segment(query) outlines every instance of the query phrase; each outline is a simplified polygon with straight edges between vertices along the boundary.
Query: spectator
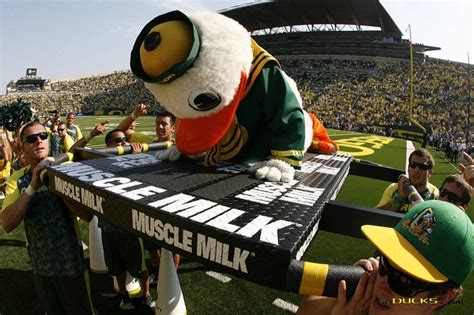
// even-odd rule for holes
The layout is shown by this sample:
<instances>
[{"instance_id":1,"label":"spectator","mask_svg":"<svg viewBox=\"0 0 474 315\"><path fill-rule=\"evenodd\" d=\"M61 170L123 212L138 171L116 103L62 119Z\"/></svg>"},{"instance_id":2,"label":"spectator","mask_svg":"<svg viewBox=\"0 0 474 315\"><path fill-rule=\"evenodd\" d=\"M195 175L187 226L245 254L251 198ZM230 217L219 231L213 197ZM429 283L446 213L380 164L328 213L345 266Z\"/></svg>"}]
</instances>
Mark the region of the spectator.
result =
<instances>
[{"instance_id":1,"label":"spectator","mask_svg":"<svg viewBox=\"0 0 474 315\"><path fill-rule=\"evenodd\" d=\"M435 163L432 155L425 149L417 149L410 154L408 168L408 178L405 176L400 176L398 183L392 183L386 188L379 202L376 207L380 209L399 212L406 212L411 206L411 202L404 192L403 188L405 184L409 183L414 186L417 191L424 200L436 199L439 193L438 189L433 185L429 183L429 179L432 174Z\"/></svg>"},{"instance_id":2,"label":"spectator","mask_svg":"<svg viewBox=\"0 0 474 315\"><path fill-rule=\"evenodd\" d=\"M174 115L167 111L162 111L157 113L155 121L155 129L157 138L157 142L172 141L174 140L175 124L176 119Z\"/></svg>"},{"instance_id":3,"label":"spectator","mask_svg":"<svg viewBox=\"0 0 474 315\"><path fill-rule=\"evenodd\" d=\"M48 135L44 126L37 122L31 122L24 126L20 135L22 149L30 165L14 173L10 178L6 187L6 197L3 202L1 215L3 227L6 232L13 231L23 220L28 246L28 251L31 262L34 282L41 306L44 312L51 314L93 314L93 310L87 285L88 281L84 262L82 245L76 233L76 215L90 222L91 215L77 208L70 202L48 191L47 187L40 182L39 175L40 171L47 166L54 164L54 160L48 157L49 147Z\"/></svg>"},{"instance_id":4,"label":"spectator","mask_svg":"<svg viewBox=\"0 0 474 315\"><path fill-rule=\"evenodd\" d=\"M75 114L71 112L69 112L66 119L67 133L70 135L74 142L82 138L82 133L80 129L77 125L74 124L75 118Z\"/></svg>"},{"instance_id":5,"label":"spectator","mask_svg":"<svg viewBox=\"0 0 474 315\"><path fill-rule=\"evenodd\" d=\"M469 204L471 199L470 196L472 192L472 188L468 183L463 177L462 175L448 175L444 180L439 190L439 199L444 201L449 202L460 207L465 211L469 208Z\"/></svg>"},{"instance_id":6,"label":"spectator","mask_svg":"<svg viewBox=\"0 0 474 315\"><path fill-rule=\"evenodd\" d=\"M462 293L461 285L468 277L474 265L474 238L470 237L474 232L472 223L467 215L460 209L446 202L433 200L420 203L407 212L395 228L365 225L361 229L366 236L375 246L380 254L378 258L370 258L365 265L366 272L362 275L352 299L346 299L346 285L344 279L339 283L337 299L317 296L304 297L297 314L372 314L376 313L407 314L432 314L458 298ZM425 299L426 303L399 303L403 298L418 301Z\"/></svg>"},{"instance_id":7,"label":"spectator","mask_svg":"<svg viewBox=\"0 0 474 315\"><path fill-rule=\"evenodd\" d=\"M53 110L52 112L53 116L48 116L44 124L47 127L52 128L52 126L57 125L58 125L61 120L61 115L59 111L57 110Z\"/></svg>"},{"instance_id":8,"label":"spectator","mask_svg":"<svg viewBox=\"0 0 474 315\"><path fill-rule=\"evenodd\" d=\"M162 111L157 113L155 120L155 125L156 137L154 140L151 138L138 132L132 133L131 138L133 140L141 143L156 142L173 141L175 128L175 116L167 111ZM146 115L150 107L144 104L137 104L135 107L131 115L127 117L118 125L117 129L125 131L129 129L130 125L132 125L138 117ZM160 247L151 242L145 241L145 248L149 251L152 264L152 270L151 275L153 281L157 278L158 269L160 258ZM180 255L175 253L173 254L174 266L178 269L180 261Z\"/></svg>"},{"instance_id":9,"label":"spectator","mask_svg":"<svg viewBox=\"0 0 474 315\"><path fill-rule=\"evenodd\" d=\"M69 151L74 144L75 142L72 138L68 133L67 131L67 127L66 123L62 122L60 122L58 126L58 134L60 138L59 145L59 153L64 153L69 152Z\"/></svg>"},{"instance_id":10,"label":"spectator","mask_svg":"<svg viewBox=\"0 0 474 315\"><path fill-rule=\"evenodd\" d=\"M149 275L145 265L145 260L142 239L129 233L122 229L99 218L99 225L102 230L102 240L103 244L105 261L110 275L116 277L119 289L120 309L132 309L133 307L126 290L126 274L127 270L133 277L140 279L141 285L144 291L144 303L151 308L155 308L155 303L150 295L149 286ZM124 131L114 129L105 136L106 147L114 147L128 145ZM143 150L140 142L131 144L134 153L139 153Z\"/></svg>"}]
</instances>

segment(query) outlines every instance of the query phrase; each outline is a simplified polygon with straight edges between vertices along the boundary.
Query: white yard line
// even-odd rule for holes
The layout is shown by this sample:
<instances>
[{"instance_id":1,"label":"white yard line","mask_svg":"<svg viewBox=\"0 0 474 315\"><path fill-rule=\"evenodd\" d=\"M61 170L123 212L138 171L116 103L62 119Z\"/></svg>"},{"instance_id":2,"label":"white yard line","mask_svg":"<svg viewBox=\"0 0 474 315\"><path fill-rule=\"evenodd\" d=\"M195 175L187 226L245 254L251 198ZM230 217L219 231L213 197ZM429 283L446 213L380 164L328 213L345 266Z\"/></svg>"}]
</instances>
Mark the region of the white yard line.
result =
<instances>
[{"instance_id":1,"label":"white yard line","mask_svg":"<svg viewBox=\"0 0 474 315\"><path fill-rule=\"evenodd\" d=\"M217 272L211 271L207 271L206 274L211 277L221 282L226 283L231 281L231 278L227 276Z\"/></svg>"},{"instance_id":2,"label":"white yard line","mask_svg":"<svg viewBox=\"0 0 474 315\"><path fill-rule=\"evenodd\" d=\"M293 313L296 313L299 307L289 302L283 300L279 298L278 298L274 300L272 304L273 305L282 309L289 311Z\"/></svg>"}]
</instances>

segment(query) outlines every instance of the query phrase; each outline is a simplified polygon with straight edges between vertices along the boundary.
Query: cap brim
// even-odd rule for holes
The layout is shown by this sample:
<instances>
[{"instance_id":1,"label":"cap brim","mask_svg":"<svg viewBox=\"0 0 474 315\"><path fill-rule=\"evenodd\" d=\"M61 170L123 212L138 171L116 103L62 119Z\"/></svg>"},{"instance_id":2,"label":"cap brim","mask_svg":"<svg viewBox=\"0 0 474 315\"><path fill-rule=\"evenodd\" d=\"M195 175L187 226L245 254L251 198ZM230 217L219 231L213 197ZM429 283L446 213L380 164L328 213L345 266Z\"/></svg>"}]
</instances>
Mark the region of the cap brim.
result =
<instances>
[{"instance_id":1,"label":"cap brim","mask_svg":"<svg viewBox=\"0 0 474 315\"><path fill-rule=\"evenodd\" d=\"M213 115L192 119L176 119L176 145L179 151L185 154L192 155L206 152L219 142L230 127L232 120L240 102L245 86L247 79L245 73L242 73L241 80L238 90L235 94L234 98L231 103L226 106L220 111Z\"/></svg>"},{"instance_id":2,"label":"cap brim","mask_svg":"<svg viewBox=\"0 0 474 315\"><path fill-rule=\"evenodd\" d=\"M369 225L365 225L360 228L366 236L384 256L386 256L395 267L414 277L429 283L440 283L448 281L448 278L439 271L410 243L399 233L393 228Z\"/></svg>"}]
</instances>

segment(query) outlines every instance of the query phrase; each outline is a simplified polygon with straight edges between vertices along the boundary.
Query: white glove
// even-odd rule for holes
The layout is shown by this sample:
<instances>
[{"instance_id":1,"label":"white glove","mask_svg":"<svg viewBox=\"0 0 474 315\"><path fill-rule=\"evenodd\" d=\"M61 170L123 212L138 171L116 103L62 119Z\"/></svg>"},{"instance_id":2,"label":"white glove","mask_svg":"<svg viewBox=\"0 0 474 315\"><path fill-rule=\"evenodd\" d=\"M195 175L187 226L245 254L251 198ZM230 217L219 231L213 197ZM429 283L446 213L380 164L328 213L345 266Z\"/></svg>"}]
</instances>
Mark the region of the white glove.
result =
<instances>
[{"instance_id":1,"label":"white glove","mask_svg":"<svg viewBox=\"0 0 474 315\"><path fill-rule=\"evenodd\" d=\"M176 161L181 157L182 153L177 150L176 146L171 147L171 148L157 152L155 156L159 159L162 160Z\"/></svg>"},{"instance_id":2,"label":"white glove","mask_svg":"<svg viewBox=\"0 0 474 315\"><path fill-rule=\"evenodd\" d=\"M289 164L281 160L271 159L271 160L259 162L249 168L248 171L251 173L255 173L255 177L258 179L262 179L275 182L290 182L294 179L295 169Z\"/></svg>"}]
</instances>

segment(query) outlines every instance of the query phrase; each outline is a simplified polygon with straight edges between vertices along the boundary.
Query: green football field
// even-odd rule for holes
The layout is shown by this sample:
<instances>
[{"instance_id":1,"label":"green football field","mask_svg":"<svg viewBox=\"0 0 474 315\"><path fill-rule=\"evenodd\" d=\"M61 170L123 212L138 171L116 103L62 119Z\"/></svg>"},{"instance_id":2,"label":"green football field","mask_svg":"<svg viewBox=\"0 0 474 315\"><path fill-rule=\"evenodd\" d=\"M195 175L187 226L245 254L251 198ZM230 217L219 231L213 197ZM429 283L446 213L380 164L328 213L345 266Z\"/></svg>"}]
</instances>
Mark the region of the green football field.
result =
<instances>
[{"instance_id":1,"label":"green football field","mask_svg":"<svg viewBox=\"0 0 474 315\"><path fill-rule=\"evenodd\" d=\"M207 275L208 268L188 258L184 258L178 272L188 314L291 314L300 299L299 295L266 288L225 274L226 283ZM7 234L0 228L0 314L40 314L31 277L31 269L25 247L13 246L15 240L24 240L22 224L17 229ZM405 169L406 149L407 145L405 140L396 139L373 135L361 134L352 132L330 130L332 138L338 142L342 151L352 154L356 157L400 169ZM306 261L333 264L351 264L359 259L372 256L374 249L368 241L319 231L302 259ZM388 182L379 181L350 175L339 193L337 200L347 203L372 207L375 206ZM90 273L93 301L100 314L120 314L113 308L116 301L110 296L113 291L111 279L107 276ZM459 303L448 306L441 314L472 314L474 307L474 276L472 275L464 286L464 294ZM457 167L446 160L443 153L429 148L436 160L436 166L430 181L439 187L444 177L457 171ZM111 130L124 118L117 116L105 116L99 117L83 116L75 119L85 135L97 123L107 120ZM137 122L137 130L154 134L154 117L141 117ZM88 244L88 225L81 222L81 232L84 243ZM93 139L88 145L92 147L102 147L104 142L104 136ZM123 314L153 314L139 307L136 311L122 311ZM473 205L468 212L472 220ZM152 294L156 296L156 288L152 288Z\"/></svg>"}]
</instances>

